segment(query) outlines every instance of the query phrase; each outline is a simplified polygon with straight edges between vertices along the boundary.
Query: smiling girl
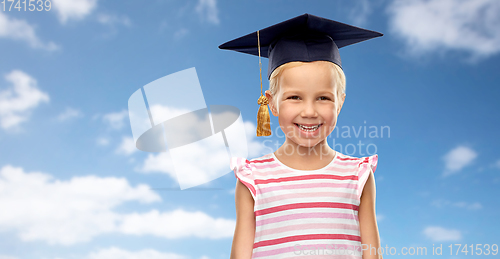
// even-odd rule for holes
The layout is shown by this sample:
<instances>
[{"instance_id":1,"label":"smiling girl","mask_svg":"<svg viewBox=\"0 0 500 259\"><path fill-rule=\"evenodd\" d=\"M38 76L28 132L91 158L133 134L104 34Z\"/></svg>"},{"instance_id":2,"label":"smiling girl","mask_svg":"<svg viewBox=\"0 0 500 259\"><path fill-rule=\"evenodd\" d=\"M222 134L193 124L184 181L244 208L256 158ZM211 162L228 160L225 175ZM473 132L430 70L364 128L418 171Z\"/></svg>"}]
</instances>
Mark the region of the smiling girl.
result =
<instances>
[{"instance_id":1,"label":"smiling girl","mask_svg":"<svg viewBox=\"0 0 500 259\"><path fill-rule=\"evenodd\" d=\"M338 48L383 35L378 33L307 14L297 17L223 44L219 47L260 56L262 47L262 56L269 58L269 70L270 88L258 101L263 107L269 104L272 114L278 117L279 125L285 136L284 144L274 152L251 160L239 157L232 157L231 165L237 178L235 197L237 219L231 253L231 259L266 258L353 258L362 259L383 258L378 252L380 242L375 213L375 184L373 174L377 168L378 154L359 158L342 154L329 147L326 139L334 129L345 98L345 78L341 65ZM267 135L266 120L259 119L258 135Z\"/></svg>"}]
</instances>

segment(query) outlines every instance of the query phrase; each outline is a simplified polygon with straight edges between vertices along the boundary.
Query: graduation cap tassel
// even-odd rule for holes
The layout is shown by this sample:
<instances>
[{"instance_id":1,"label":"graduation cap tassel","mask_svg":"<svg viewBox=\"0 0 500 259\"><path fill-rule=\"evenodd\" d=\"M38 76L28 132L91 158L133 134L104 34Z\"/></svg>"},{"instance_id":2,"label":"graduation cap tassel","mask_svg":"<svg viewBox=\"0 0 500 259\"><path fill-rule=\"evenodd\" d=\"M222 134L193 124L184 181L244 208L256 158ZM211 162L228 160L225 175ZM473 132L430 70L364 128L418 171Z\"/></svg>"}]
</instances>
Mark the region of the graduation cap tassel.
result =
<instances>
[{"instance_id":1,"label":"graduation cap tassel","mask_svg":"<svg viewBox=\"0 0 500 259\"><path fill-rule=\"evenodd\" d=\"M260 105L258 112L257 121L257 136L271 136L270 121L270 117L269 113L268 106L267 106L269 102L266 96L263 95L262 90L262 69L260 51L260 40L259 31L257 31L258 41L259 64L260 72L261 95L258 100L258 104Z\"/></svg>"},{"instance_id":2,"label":"graduation cap tassel","mask_svg":"<svg viewBox=\"0 0 500 259\"><path fill-rule=\"evenodd\" d=\"M268 104L268 100L267 100L266 96L261 95L261 96L258 100L258 104L260 104L259 110L258 112L258 116L257 120L258 120L257 132L257 136L269 136L271 135L270 122L270 117L267 104Z\"/></svg>"}]
</instances>

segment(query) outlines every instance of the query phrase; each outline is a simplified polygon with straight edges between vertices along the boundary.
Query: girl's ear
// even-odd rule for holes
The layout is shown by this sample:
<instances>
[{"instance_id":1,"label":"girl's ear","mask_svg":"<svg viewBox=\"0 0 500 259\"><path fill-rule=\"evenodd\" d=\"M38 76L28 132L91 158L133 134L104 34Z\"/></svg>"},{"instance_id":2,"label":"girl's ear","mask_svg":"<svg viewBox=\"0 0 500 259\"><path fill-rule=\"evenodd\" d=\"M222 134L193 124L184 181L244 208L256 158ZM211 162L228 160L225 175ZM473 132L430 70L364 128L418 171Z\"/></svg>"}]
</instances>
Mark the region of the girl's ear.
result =
<instances>
[{"instance_id":1,"label":"girl's ear","mask_svg":"<svg viewBox=\"0 0 500 259\"><path fill-rule=\"evenodd\" d=\"M273 96L271 94L270 90L266 90L265 93L266 97L268 100L270 109L273 115L276 117L278 116L278 113L276 107L275 108L274 103Z\"/></svg>"}]
</instances>

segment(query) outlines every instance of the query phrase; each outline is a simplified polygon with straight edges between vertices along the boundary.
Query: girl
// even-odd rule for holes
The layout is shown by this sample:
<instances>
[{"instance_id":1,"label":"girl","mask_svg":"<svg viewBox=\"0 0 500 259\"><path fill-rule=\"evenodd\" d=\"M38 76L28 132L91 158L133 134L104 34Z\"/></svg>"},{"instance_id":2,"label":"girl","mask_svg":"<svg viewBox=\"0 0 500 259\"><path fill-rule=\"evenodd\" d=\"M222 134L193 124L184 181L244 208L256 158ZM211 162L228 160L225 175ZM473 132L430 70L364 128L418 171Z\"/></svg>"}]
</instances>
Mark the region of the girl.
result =
<instances>
[{"instance_id":1,"label":"girl","mask_svg":"<svg viewBox=\"0 0 500 259\"><path fill-rule=\"evenodd\" d=\"M251 160L235 157L231 159L231 166L237 178L235 196L237 219L231 254L231 259L266 258L351 258L364 259L381 258L379 237L375 214L375 185L373 173L377 167L378 155L357 158L342 154L330 148L326 140L334 128L345 98L345 77L341 67L338 48L381 35L381 34L307 14L297 17L221 45L220 48L230 49L255 55L254 44L248 43L257 36L257 52L264 48L262 56L269 57L269 69L270 89L259 100L261 107L269 104L272 114L278 117L279 124L286 138L284 144L275 152ZM265 127L269 122L259 113L258 135L269 135L270 130Z\"/></svg>"}]
</instances>

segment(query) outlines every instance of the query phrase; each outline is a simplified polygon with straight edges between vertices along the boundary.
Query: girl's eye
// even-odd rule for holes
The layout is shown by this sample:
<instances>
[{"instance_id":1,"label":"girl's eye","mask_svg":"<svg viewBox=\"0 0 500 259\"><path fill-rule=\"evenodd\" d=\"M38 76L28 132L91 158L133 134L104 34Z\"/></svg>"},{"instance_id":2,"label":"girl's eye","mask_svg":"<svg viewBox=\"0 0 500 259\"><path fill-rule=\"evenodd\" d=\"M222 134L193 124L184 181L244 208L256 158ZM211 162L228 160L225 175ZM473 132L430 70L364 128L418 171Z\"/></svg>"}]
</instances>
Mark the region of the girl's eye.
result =
<instances>
[{"instance_id":1,"label":"girl's eye","mask_svg":"<svg viewBox=\"0 0 500 259\"><path fill-rule=\"evenodd\" d=\"M325 96L319 97L321 100L330 100L330 98ZM298 99L301 97L295 96L291 96L286 99Z\"/></svg>"}]
</instances>

